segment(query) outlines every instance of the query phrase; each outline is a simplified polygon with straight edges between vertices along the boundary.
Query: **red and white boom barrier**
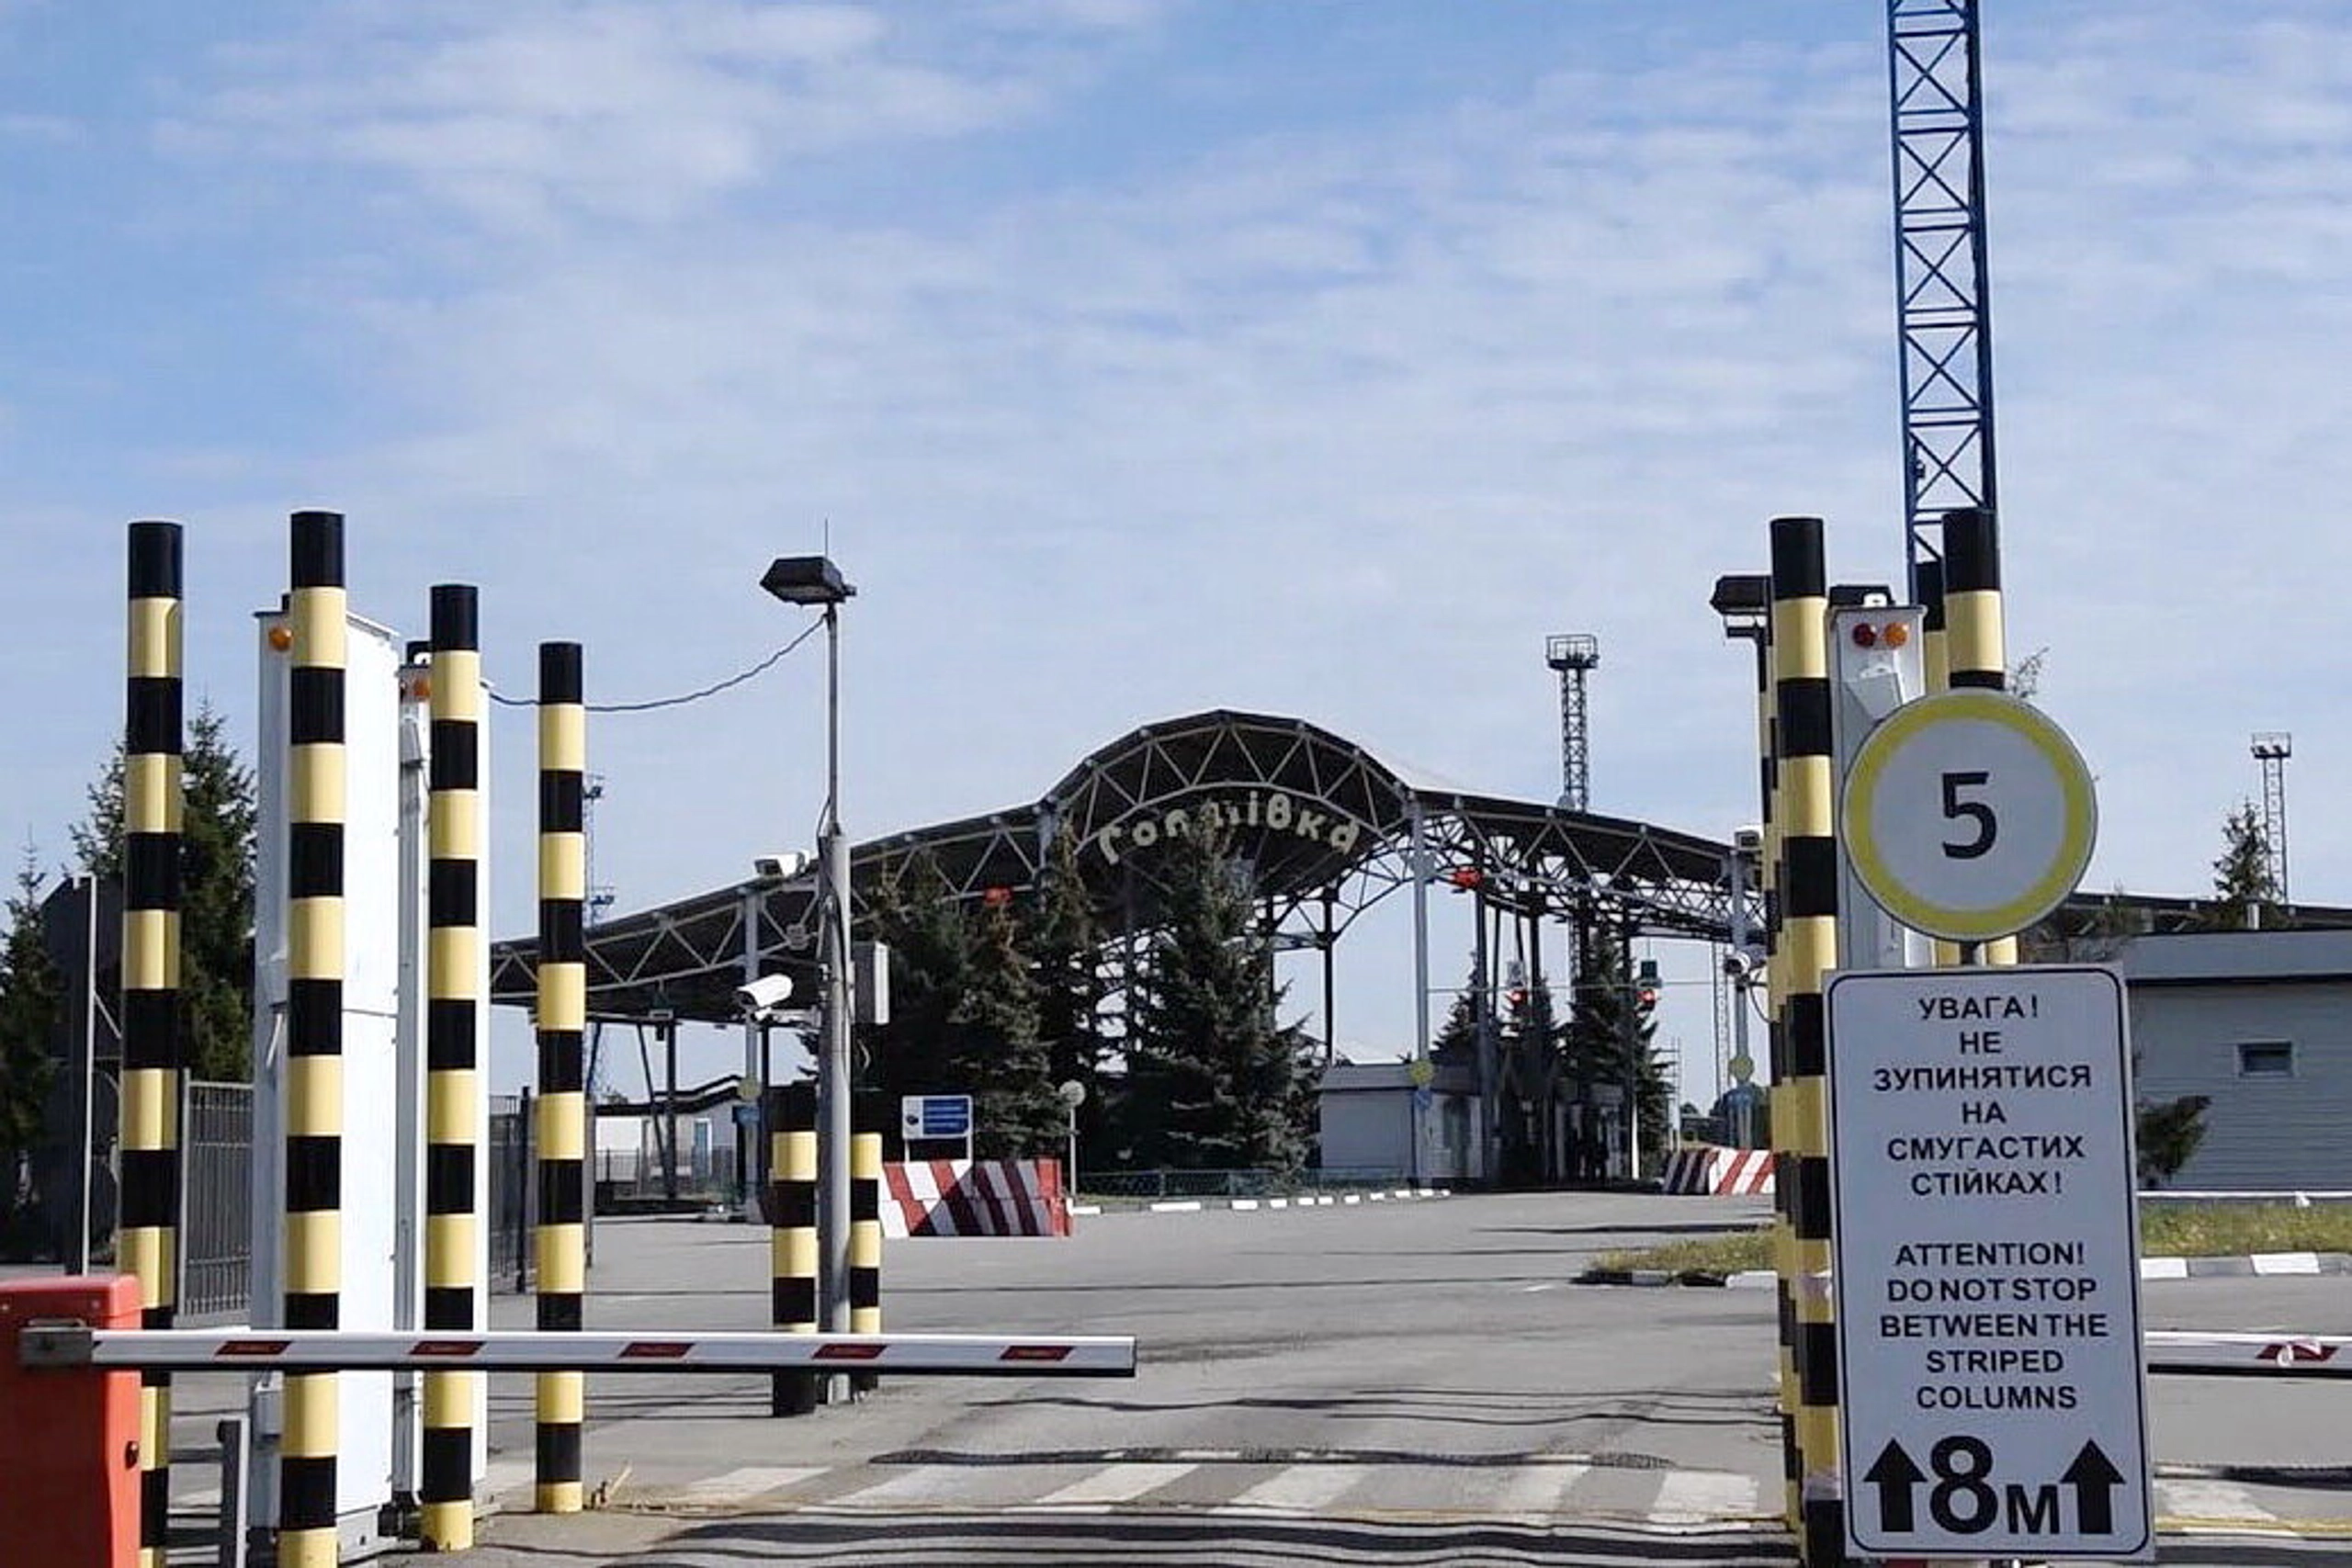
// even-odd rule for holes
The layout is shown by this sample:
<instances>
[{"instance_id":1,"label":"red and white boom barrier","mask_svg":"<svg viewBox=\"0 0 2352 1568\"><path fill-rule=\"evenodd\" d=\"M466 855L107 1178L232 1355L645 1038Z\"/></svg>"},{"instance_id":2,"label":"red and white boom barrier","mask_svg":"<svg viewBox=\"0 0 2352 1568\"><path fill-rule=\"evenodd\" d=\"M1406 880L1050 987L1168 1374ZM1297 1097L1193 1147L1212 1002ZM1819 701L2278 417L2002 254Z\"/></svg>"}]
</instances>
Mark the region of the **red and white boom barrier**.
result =
<instances>
[{"instance_id":1,"label":"red and white boom barrier","mask_svg":"<svg viewBox=\"0 0 2352 1568\"><path fill-rule=\"evenodd\" d=\"M933 1236L1066 1236L1071 1234L1071 1218L1058 1160L1008 1160L967 1161L952 1159L890 1163L884 1166L885 1195L881 1215L886 1237L900 1239Z\"/></svg>"},{"instance_id":2,"label":"red and white boom barrier","mask_svg":"<svg viewBox=\"0 0 2352 1568\"><path fill-rule=\"evenodd\" d=\"M2352 1337L2183 1331L2149 1331L2144 1336L2147 1366L2150 1372L2254 1377L2352 1377Z\"/></svg>"},{"instance_id":3,"label":"red and white boom barrier","mask_svg":"<svg viewBox=\"0 0 2352 1568\"><path fill-rule=\"evenodd\" d=\"M1125 1337L999 1337L942 1334L848 1335L717 1332L673 1336L500 1331L428 1336L328 1330L110 1330L80 1325L35 1324L19 1331L20 1363L28 1368L169 1371L356 1370L583 1371L599 1372L865 1371L974 1376L1133 1376L1136 1363L1134 1340Z\"/></svg>"}]
</instances>

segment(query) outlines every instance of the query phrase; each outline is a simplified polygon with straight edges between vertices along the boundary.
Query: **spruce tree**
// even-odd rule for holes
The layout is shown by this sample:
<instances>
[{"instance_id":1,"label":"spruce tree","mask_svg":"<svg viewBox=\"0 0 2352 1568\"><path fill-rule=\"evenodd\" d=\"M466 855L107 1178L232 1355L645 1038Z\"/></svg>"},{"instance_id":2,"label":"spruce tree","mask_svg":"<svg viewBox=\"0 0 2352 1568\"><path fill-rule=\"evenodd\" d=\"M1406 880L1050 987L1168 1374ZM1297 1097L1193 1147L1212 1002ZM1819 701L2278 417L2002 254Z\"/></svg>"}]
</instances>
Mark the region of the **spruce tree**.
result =
<instances>
[{"instance_id":1,"label":"spruce tree","mask_svg":"<svg viewBox=\"0 0 2352 1568\"><path fill-rule=\"evenodd\" d=\"M955 1081L956 1011L971 980L973 942L966 914L933 858L920 852L899 866L876 892L872 908L873 929L890 950L890 1022L877 1029L862 1030L866 1058L859 1088L882 1097L886 1105L894 1109L901 1096L967 1092L967 1088ZM895 1145L896 1115L887 1121Z\"/></svg>"},{"instance_id":2,"label":"spruce tree","mask_svg":"<svg viewBox=\"0 0 2352 1568\"><path fill-rule=\"evenodd\" d=\"M1475 1070L1477 1060L1477 992L1481 980L1474 954L1464 986L1454 993L1445 1017L1431 1040L1430 1051L1433 1063L1447 1065L1460 1063Z\"/></svg>"},{"instance_id":3,"label":"spruce tree","mask_svg":"<svg viewBox=\"0 0 2352 1568\"><path fill-rule=\"evenodd\" d=\"M2261 816L2250 801L2245 802L2224 820L2224 850L2213 863L2213 900L2200 923L2207 929L2227 931L2252 930L2257 920L2264 930L2282 925L2274 861Z\"/></svg>"},{"instance_id":4,"label":"spruce tree","mask_svg":"<svg viewBox=\"0 0 2352 1568\"><path fill-rule=\"evenodd\" d=\"M257 808L253 773L229 739L226 718L207 702L189 719L183 762L185 806L182 834L181 1006L188 1069L198 1080L241 1082L249 1077L253 1008L253 944ZM119 878L123 853L123 751L119 742L103 774L88 790L89 817L69 832L85 870L101 878Z\"/></svg>"},{"instance_id":5,"label":"spruce tree","mask_svg":"<svg viewBox=\"0 0 2352 1568\"><path fill-rule=\"evenodd\" d=\"M56 1070L51 1045L64 1011L64 983L47 953L41 918L43 879L28 845L6 906L6 931L0 942L0 1227L12 1217L25 1192L29 1156L43 1137L45 1100Z\"/></svg>"},{"instance_id":6,"label":"spruce tree","mask_svg":"<svg viewBox=\"0 0 2352 1568\"><path fill-rule=\"evenodd\" d=\"M1311 1045L1301 1028L1279 1025L1272 958L1258 926L1253 891L1233 859L1227 829L1202 824L1188 835L1167 841L1154 869L1163 899L1163 926L1150 940L1133 996L1133 1028L1127 1045L1126 1128L1139 1164L1189 1168L1258 1168L1291 1172L1303 1164L1308 1150L1301 1079L1312 1078Z\"/></svg>"},{"instance_id":7,"label":"spruce tree","mask_svg":"<svg viewBox=\"0 0 2352 1568\"><path fill-rule=\"evenodd\" d=\"M1622 937L1600 932L1588 949L1592 957L1577 986L1571 1018L1565 1032L1567 1076L1583 1085L1606 1084L1622 1089L1633 1081L1645 1164L1665 1145L1674 1094L1664 1066L1653 1048L1654 1022L1637 1018L1627 945Z\"/></svg>"},{"instance_id":8,"label":"spruce tree","mask_svg":"<svg viewBox=\"0 0 2352 1568\"><path fill-rule=\"evenodd\" d=\"M1053 1156L1060 1154L1066 1136L1066 1107L1056 1091L1048 1051L1039 1033L1036 1000L1027 958L1020 949L1017 924L1007 908L997 906L981 914L973 933L967 982L949 1020L954 1040L949 1063L956 1091L974 1096L975 1149L980 1158Z\"/></svg>"},{"instance_id":9,"label":"spruce tree","mask_svg":"<svg viewBox=\"0 0 2352 1568\"><path fill-rule=\"evenodd\" d=\"M1077 858L1074 836L1066 831L1055 838L1037 899L1031 909L1023 937L1035 993L1038 1033L1047 1051L1049 1080L1056 1086L1076 1080L1087 1092L1076 1112L1081 1149L1106 1151L1107 1106L1101 1069L1106 1044L1101 1013L1107 991L1102 967L1102 934ZM1062 1124L1066 1140L1068 1119L1066 1108Z\"/></svg>"}]
</instances>

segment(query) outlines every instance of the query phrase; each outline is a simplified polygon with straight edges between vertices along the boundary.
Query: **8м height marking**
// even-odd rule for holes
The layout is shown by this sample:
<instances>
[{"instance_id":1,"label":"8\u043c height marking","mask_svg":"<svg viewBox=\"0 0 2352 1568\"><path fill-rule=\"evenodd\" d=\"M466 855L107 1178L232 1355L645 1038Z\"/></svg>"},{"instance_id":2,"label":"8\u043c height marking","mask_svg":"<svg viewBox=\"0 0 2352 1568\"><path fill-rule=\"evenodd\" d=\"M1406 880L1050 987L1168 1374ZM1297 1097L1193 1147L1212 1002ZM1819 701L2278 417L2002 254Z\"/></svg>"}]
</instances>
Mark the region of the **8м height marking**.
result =
<instances>
[{"instance_id":1,"label":"8\u043c height marking","mask_svg":"<svg viewBox=\"0 0 2352 1568\"><path fill-rule=\"evenodd\" d=\"M1929 1452L1929 1472L1924 1472L1898 1441L1889 1441L1862 1478L1876 1491L1881 1532L1901 1535L1917 1531L1917 1495L1922 1483L1934 1480L1926 1495L1928 1513L1939 1529L1961 1535L1978 1535L2002 1525L2013 1535L2056 1535L2065 1529L2060 1515L2063 1491L2074 1490L2076 1529L2086 1535L2108 1534L2114 1529L2113 1493L2124 1478L2096 1442L2086 1442L2058 1481L2036 1484L1993 1482L1994 1454L1991 1445L1976 1438L1954 1435L1935 1441Z\"/></svg>"}]
</instances>

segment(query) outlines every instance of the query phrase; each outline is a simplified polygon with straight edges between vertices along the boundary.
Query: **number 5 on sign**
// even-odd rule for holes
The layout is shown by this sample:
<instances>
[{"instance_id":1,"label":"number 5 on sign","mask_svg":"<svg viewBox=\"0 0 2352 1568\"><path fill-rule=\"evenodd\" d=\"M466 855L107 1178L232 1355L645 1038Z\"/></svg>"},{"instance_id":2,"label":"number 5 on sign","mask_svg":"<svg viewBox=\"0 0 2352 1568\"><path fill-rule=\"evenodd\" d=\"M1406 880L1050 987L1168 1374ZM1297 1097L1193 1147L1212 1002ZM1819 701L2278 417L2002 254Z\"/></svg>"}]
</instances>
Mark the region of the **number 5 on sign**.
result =
<instances>
[{"instance_id":1,"label":"number 5 on sign","mask_svg":"<svg viewBox=\"0 0 2352 1568\"><path fill-rule=\"evenodd\" d=\"M1955 941L1982 942L2016 933L2048 913L2074 890L2087 865L2096 838L2096 803L2089 772L2065 733L2035 708L2008 695L1987 691L1958 691L1916 700L1896 710L1859 748L1843 792L1841 829L1848 855L1863 887L1892 917L1920 931Z\"/></svg>"}]
</instances>

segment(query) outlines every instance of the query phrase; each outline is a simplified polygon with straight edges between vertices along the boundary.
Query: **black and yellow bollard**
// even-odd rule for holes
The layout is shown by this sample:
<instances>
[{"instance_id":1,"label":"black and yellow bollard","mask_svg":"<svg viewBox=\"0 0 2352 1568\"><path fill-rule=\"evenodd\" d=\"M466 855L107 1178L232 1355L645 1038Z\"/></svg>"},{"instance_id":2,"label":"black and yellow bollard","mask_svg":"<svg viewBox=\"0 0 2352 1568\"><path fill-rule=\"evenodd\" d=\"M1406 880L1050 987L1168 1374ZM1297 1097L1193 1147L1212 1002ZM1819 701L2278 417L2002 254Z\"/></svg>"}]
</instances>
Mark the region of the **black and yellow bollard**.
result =
<instances>
[{"instance_id":1,"label":"black and yellow bollard","mask_svg":"<svg viewBox=\"0 0 2352 1568\"><path fill-rule=\"evenodd\" d=\"M879 1099L868 1096L862 1106L864 1128L854 1134L851 1148L851 1232L849 1241L849 1332L877 1335L882 1332L881 1274L883 1243L880 1205L883 1173L883 1134L874 1127ZM878 1374L868 1371L852 1375L852 1390L867 1393L878 1386Z\"/></svg>"},{"instance_id":2,"label":"black and yellow bollard","mask_svg":"<svg viewBox=\"0 0 2352 1568\"><path fill-rule=\"evenodd\" d=\"M580 1332L582 1328L585 1278L585 1111L584 821L585 719L582 648L575 642L547 642L539 648L538 744L539 801L537 1169L539 1221L536 1235L537 1327L547 1332ZM575 1371L538 1373L536 1385L536 1510L567 1515L582 1509L584 1375Z\"/></svg>"},{"instance_id":3,"label":"black and yellow bollard","mask_svg":"<svg viewBox=\"0 0 2352 1568\"><path fill-rule=\"evenodd\" d=\"M796 1084L772 1091L771 1102L775 1113L771 1137L772 1288L772 1325L781 1333L813 1334L818 1331L819 1249L817 1225L818 1191L817 1104L813 1085ZM775 1416L806 1415L817 1408L820 1381L811 1375L791 1372L771 1374L771 1413Z\"/></svg>"},{"instance_id":4,"label":"black and yellow bollard","mask_svg":"<svg viewBox=\"0 0 2352 1568\"><path fill-rule=\"evenodd\" d=\"M128 658L122 789L122 914L118 1268L139 1280L142 1328L169 1329L175 1321L182 1153L180 1122L184 1058L180 1039L181 844L184 803L183 532L176 522L132 523L128 540ZM140 1378L141 1568L162 1568L168 1550L171 1382L169 1372L148 1371Z\"/></svg>"},{"instance_id":5,"label":"black and yellow bollard","mask_svg":"<svg viewBox=\"0 0 2352 1568\"><path fill-rule=\"evenodd\" d=\"M1980 507L1950 511L1944 516L1943 599L1950 689L2006 691L2007 685L2003 599L1996 518ZM2007 966L2018 963L2018 944L2015 935L1983 942L1976 951L1975 963Z\"/></svg>"},{"instance_id":6,"label":"black and yellow bollard","mask_svg":"<svg viewBox=\"0 0 2352 1568\"><path fill-rule=\"evenodd\" d=\"M342 1226L343 1039L345 962L346 684L348 613L342 515L303 511L291 517L288 722L289 750L285 1114L285 1327L330 1330L340 1326ZM279 1500L280 1568L334 1568L339 1557L337 1521L339 1427L337 1377L333 1373L288 1374L285 1380Z\"/></svg>"},{"instance_id":7,"label":"black and yellow bollard","mask_svg":"<svg viewBox=\"0 0 2352 1568\"><path fill-rule=\"evenodd\" d=\"M1836 963L1838 877L1835 839L1835 787L1826 638L1827 590L1822 525L1818 518L1783 517L1771 523L1772 654L1774 671L1780 859L1775 921L1781 990L1776 1030L1772 1100L1776 1192L1791 1233L1794 1320L1792 1339L1798 1400L1793 1425L1803 1465L1799 1536L1803 1561L1809 1565L1842 1563L1845 1525L1838 1490L1838 1368L1834 1310L1828 1289L1832 1232L1825 1091L1827 1051L1823 985Z\"/></svg>"},{"instance_id":8,"label":"black and yellow bollard","mask_svg":"<svg viewBox=\"0 0 2352 1568\"><path fill-rule=\"evenodd\" d=\"M481 1085L477 1054L481 986L481 871L483 856L481 775L482 701L477 589L468 585L436 585L431 593L430 631L426 997L427 1076L424 1325L427 1331L471 1331L476 1325ZM426 1551L463 1551L474 1542L472 1458L482 1398L481 1374L434 1371L424 1380L420 1536Z\"/></svg>"}]
</instances>

